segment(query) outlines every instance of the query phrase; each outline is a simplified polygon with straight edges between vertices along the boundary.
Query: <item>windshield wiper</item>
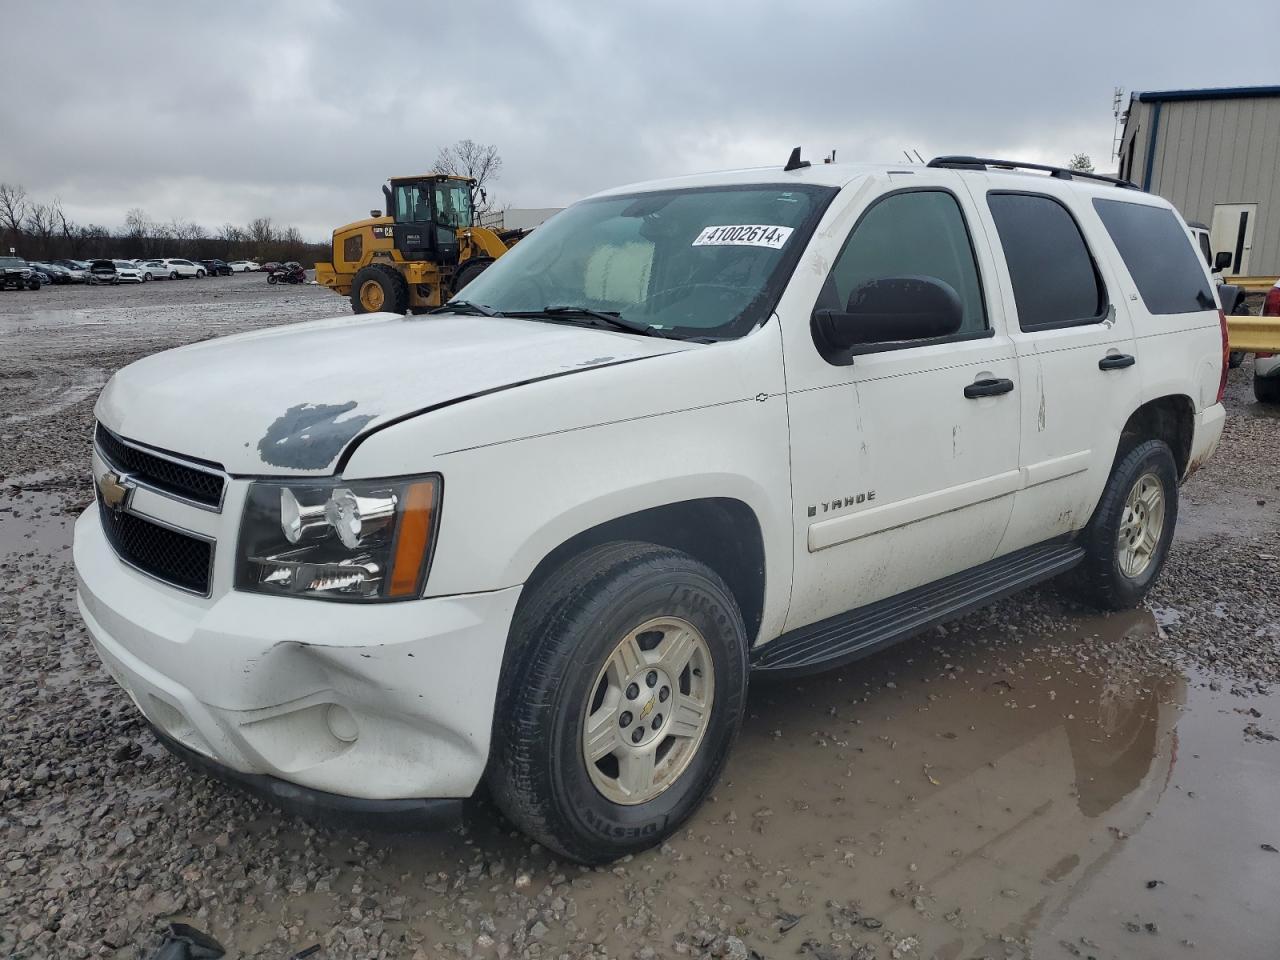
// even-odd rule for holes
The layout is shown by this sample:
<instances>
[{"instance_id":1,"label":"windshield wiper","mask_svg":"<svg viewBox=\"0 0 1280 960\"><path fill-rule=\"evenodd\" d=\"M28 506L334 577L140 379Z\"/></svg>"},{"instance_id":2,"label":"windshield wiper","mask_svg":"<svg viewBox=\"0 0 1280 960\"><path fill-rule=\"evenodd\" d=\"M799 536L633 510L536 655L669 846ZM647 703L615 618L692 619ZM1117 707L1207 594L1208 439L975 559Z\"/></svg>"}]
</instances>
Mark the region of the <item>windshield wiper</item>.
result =
<instances>
[{"instance_id":1,"label":"windshield wiper","mask_svg":"<svg viewBox=\"0 0 1280 960\"><path fill-rule=\"evenodd\" d=\"M671 335L656 327L625 319L617 311L605 311L573 305L549 305L538 311L513 311L508 315L517 317L576 318L583 318L595 321L595 326L622 330L643 335L671 338Z\"/></svg>"},{"instance_id":2,"label":"windshield wiper","mask_svg":"<svg viewBox=\"0 0 1280 960\"><path fill-rule=\"evenodd\" d=\"M457 313L467 315L479 315L489 317L503 316L503 314L485 305L466 300L452 300L439 307L433 309L429 312L433 314L442 313Z\"/></svg>"}]
</instances>

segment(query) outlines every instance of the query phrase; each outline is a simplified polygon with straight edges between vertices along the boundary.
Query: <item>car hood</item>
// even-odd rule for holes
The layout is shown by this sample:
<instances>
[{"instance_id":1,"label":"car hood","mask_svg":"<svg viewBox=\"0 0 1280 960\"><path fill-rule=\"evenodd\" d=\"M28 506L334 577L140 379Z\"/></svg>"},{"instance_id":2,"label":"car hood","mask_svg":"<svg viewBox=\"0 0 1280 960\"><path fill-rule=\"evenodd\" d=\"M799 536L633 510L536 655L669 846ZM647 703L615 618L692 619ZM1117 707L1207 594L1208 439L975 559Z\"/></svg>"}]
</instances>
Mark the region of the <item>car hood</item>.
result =
<instances>
[{"instance_id":1,"label":"car hood","mask_svg":"<svg viewBox=\"0 0 1280 960\"><path fill-rule=\"evenodd\" d=\"M358 437L391 422L477 396L534 382L700 347L686 342L520 319L441 315L403 317L395 314L370 314L303 323L206 341L144 358L117 372L99 397L95 414L106 427L128 439L172 452L221 464L232 474L265 475L321 474L334 472L343 453Z\"/></svg>"}]
</instances>

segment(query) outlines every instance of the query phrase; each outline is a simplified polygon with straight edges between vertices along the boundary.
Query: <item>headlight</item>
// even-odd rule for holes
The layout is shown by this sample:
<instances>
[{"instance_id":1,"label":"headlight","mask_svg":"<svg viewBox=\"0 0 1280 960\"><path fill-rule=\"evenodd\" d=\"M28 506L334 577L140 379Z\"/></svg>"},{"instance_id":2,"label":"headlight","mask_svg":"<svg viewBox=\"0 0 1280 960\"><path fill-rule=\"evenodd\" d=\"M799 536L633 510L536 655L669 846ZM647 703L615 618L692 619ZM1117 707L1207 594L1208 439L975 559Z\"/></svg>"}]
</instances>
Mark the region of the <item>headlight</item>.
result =
<instances>
[{"instance_id":1,"label":"headlight","mask_svg":"<svg viewBox=\"0 0 1280 960\"><path fill-rule=\"evenodd\" d=\"M351 601L377 601L411 599L421 594L431 559L440 501L439 476L393 480L253 482L248 493L240 531L236 572L237 590Z\"/></svg>"}]
</instances>

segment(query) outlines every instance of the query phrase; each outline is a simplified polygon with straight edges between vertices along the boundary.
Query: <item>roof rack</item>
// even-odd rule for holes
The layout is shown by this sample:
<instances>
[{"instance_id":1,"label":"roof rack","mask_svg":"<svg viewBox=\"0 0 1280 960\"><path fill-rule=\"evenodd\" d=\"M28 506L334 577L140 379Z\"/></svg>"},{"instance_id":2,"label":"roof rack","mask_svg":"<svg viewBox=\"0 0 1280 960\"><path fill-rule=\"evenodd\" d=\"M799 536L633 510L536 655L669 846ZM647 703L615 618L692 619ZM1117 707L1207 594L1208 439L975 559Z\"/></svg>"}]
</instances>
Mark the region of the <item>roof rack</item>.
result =
<instances>
[{"instance_id":1,"label":"roof rack","mask_svg":"<svg viewBox=\"0 0 1280 960\"><path fill-rule=\"evenodd\" d=\"M1139 189L1136 185L1127 180L1100 174L1041 164L1026 162L965 156L939 156L928 162L927 167L954 169L987 170L991 168L1013 170L1023 169L1048 172L1052 178L1068 180L1080 178L1103 182L1128 189Z\"/></svg>"}]
</instances>

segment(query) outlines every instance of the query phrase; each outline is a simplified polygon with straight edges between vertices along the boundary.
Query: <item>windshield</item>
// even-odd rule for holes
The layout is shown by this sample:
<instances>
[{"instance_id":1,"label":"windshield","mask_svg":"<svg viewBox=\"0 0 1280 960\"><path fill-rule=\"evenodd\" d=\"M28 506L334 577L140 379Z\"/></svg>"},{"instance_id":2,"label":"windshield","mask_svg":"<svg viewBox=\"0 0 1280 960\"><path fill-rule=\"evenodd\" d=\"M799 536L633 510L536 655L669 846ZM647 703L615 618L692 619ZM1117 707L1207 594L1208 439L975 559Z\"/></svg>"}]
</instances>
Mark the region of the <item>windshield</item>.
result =
<instances>
[{"instance_id":1,"label":"windshield","mask_svg":"<svg viewBox=\"0 0 1280 960\"><path fill-rule=\"evenodd\" d=\"M582 201L548 220L465 288L463 299L505 313L535 312L563 306L615 313L630 323L681 336L718 339L740 337L767 318L823 210L837 190L815 186L752 186L659 191Z\"/></svg>"},{"instance_id":2,"label":"windshield","mask_svg":"<svg viewBox=\"0 0 1280 960\"><path fill-rule=\"evenodd\" d=\"M468 183L461 181L436 182L435 189L436 211L436 222L442 225L457 228L472 226L470 188Z\"/></svg>"},{"instance_id":3,"label":"windshield","mask_svg":"<svg viewBox=\"0 0 1280 960\"><path fill-rule=\"evenodd\" d=\"M395 187L396 205L395 218L397 222L431 222L430 192L428 184L400 184Z\"/></svg>"},{"instance_id":4,"label":"windshield","mask_svg":"<svg viewBox=\"0 0 1280 960\"><path fill-rule=\"evenodd\" d=\"M26 265L24 261L19 258L13 257L0 257L0 268L11 269L18 269L22 268Z\"/></svg>"}]
</instances>

